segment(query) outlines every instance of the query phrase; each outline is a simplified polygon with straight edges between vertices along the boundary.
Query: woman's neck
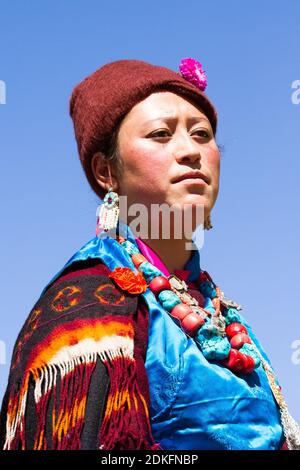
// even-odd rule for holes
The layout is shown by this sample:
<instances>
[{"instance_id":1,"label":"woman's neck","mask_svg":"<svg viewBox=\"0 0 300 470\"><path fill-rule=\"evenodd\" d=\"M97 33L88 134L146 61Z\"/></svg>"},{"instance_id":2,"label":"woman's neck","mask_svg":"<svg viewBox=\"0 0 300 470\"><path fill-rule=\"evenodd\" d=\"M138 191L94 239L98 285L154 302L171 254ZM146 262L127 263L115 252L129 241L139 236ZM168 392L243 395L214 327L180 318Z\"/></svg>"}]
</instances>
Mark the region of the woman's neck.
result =
<instances>
[{"instance_id":1,"label":"woman's neck","mask_svg":"<svg viewBox=\"0 0 300 470\"><path fill-rule=\"evenodd\" d=\"M160 258L165 265L168 270L170 274L173 274L175 269L183 269L185 265L191 256L191 250L186 249L186 245L187 241L184 239L142 239Z\"/></svg>"}]
</instances>

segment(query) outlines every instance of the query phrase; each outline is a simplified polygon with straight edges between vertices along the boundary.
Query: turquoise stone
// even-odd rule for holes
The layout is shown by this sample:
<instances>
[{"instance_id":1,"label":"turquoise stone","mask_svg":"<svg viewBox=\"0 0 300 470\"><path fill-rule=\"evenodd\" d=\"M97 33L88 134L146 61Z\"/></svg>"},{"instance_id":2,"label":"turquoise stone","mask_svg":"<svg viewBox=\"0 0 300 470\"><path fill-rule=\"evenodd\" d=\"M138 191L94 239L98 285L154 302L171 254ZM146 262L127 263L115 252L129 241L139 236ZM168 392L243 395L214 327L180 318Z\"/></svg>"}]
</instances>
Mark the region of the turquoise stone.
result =
<instances>
[{"instance_id":1,"label":"turquoise stone","mask_svg":"<svg viewBox=\"0 0 300 470\"><path fill-rule=\"evenodd\" d=\"M210 281L205 281L201 283L199 287L200 292L206 297L208 297L212 299L216 297L217 295L216 291L213 285Z\"/></svg>"},{"instance_id":2,"label":"turquoise stone","mask_svg":"<svg viewBox=\"0 0 300 470\"><path fill-rule=\"evenodd\" d=\"M240 352L250 356L253 358L255 364L255 368L256 368L260 365L261 361L259 356L256 351L254 346L251 344L245 343L239 350Z\"/></svg>"},{"instance_id":3,"label":"turquoise stone","mask_svg":"<svg viewBox=\"0 0 300 470\"><path fill-rule=\"evenodd\" d=\"M198 333L201 337L208 338L217 335L218 332L218 328L214 325L212 324L210 319L206 321L206 322L200 329Z\"/></svg>"},{"instance_id":4,"label":"turquoise stone","mask_svg":"<svg viewBox=\"0 0 300 470\"><path fill-rule=\"evenodd\" d=\"M173 311L172 310L176 305L181 303L181 301L179 298L173 291L169 290L164 290L158 294L158 299L161 304L163 308L169 312Z\"/></svg>"},{"instance_id":5,"label":"turquoise stone","mask_svg":"<svg viewBox=\"0 0 300 470\"><path fill-rule=\"evenodd\" d=\"M218 361L226 359L228 357L231 347L229 342L227 338L224 338L219 336L215 336L210 339L202 341L201 348L203 354L207 360L214 360Z\"/></svg>"},{"instance_id":6,"label":"turquoise stone","mask_svg":"<svg viewBox=\"0 0 300 470\"><path fill-rule=\"evenodd\" d=\"M158 276L164 276L162 272L150 263L147 260L140 264L139 269L141 271L142 271L145 277L147 282L149 282L154 278Z\"/></svg>"},{"instance_id":7,"label":"turquoise stone","mask_svg":"<svg viewBox=\"0 0 300 470\"><path fill-rule=\"evenodd\" d=\"M227 326L232 323L237 322L237 323L241 323L241 318L239 314L237 309L233 308L231 308L224 310L222 313L225 319L226 324Z\"/></svg>"},{"instance_id":8,"label":"turquoise stone","mask_svg":"<svg viewBox=\"0 0 300 470\"><path fill-rule=\"evenodd\" d=\"M140 253L138 248L132 243L130 241L126 240L126 241L122 243L122 248L123 246L130 255L131 255L135 254Z\"/></svg>"},{"instance_id":9,"label":"turquoise stone","mask_svg":"<svg viewBox=\"0 0 300 470\"><path fill-rule=\"evenodd\" d=\"M208 360L215 360L217 361L226 359L228 357L231 347L227 337L223 337L215 334L213 325L211 329L209 322L203 326L198 332L196 336L196 342L198 342L204 356Z\"/></svg>"}]
</instances>

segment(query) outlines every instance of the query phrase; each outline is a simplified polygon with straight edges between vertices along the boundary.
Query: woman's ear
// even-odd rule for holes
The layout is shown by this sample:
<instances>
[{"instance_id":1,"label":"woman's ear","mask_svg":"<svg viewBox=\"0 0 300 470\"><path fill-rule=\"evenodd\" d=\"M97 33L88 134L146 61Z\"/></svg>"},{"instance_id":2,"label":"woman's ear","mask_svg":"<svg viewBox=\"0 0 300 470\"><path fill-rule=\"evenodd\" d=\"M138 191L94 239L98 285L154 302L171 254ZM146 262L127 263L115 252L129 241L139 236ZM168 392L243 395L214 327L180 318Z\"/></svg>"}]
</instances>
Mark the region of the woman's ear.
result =
<instances>
[{"instance_id":1,"label":"woman's ear","mask_svg":"<svg viewBox=\"0 0 300 470\"><path fill-rule=\"evenodd\" d=\"M108 191L108 188L112 186L114 192L118 187L118 183L114 166L109 162L107 160L102 152L98 152L93 155L91 163L91 167L95 178L97 182L104 191Z\"/></svg>"}]
</instances>

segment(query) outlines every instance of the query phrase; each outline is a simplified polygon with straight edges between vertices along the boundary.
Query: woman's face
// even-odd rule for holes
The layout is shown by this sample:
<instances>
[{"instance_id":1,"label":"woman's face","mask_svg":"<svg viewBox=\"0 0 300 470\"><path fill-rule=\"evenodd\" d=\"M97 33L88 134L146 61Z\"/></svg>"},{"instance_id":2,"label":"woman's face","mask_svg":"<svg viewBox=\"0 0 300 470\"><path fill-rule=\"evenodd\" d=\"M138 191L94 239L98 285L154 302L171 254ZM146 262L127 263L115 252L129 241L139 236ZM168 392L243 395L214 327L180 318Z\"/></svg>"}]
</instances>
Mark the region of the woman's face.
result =
<instances>
[{"instance_id":1,"label":"woman's face","mask_svg":"<svg viewBox=\"0 0 300 470\"><path fill-rule=\"evenodd\" d=\"M205 218L209 214L217 198L219 186L220 156L209 120L202 111L180 96L170 92L158 92L151 95L133 107L124 119L120 127L118 139L123 170L118 189L119 195L127 195L127 203L129 208L132 203L141 203L150 208L151 204L160 204L165 203L182 208L184 204L189 204L194 206L203 205ZM187 175L192 172L192 178Z\"/></svg>"}]
</instances>

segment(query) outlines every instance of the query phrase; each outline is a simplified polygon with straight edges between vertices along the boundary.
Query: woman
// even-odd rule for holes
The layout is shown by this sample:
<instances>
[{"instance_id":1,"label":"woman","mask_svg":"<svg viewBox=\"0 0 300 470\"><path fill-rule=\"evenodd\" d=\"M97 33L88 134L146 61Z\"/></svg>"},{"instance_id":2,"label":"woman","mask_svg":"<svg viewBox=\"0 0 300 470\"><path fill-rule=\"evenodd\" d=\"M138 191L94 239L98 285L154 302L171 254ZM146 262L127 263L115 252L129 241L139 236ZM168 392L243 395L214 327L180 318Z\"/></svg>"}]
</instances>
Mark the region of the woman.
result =
<instances>
[{"instance_id":1,"label":"woman","mask_svg":"<svg viewBox=\"0 0 300 470\"><path fill-rule=\"evenodd\" d=\"M107 64L88 77L73 90L70 107L81 161L88 180L94 190L104 201L98 212L97 235L74 255L44 290L25 323L15 346L8 385L1 412L3 449L280 449L285 441L288 448L300 448L300 435L298 426L289 414L267 356L235 303L226 299L221 291L199 264L199 254L190 238L200 222L207 229L211 228L210 215L218 194L220 157L216 140L217 116L214 107L205 94L206 78L200 64L192 59L184 59L180 65L180 73L141 61L123 60ZM153 214L159 203L171 210L164 212L158 223ZM179 237L177 231L180 218L186 221ZM121 200L127 204L121 209Z\"/></svg>"}]
</instances>

